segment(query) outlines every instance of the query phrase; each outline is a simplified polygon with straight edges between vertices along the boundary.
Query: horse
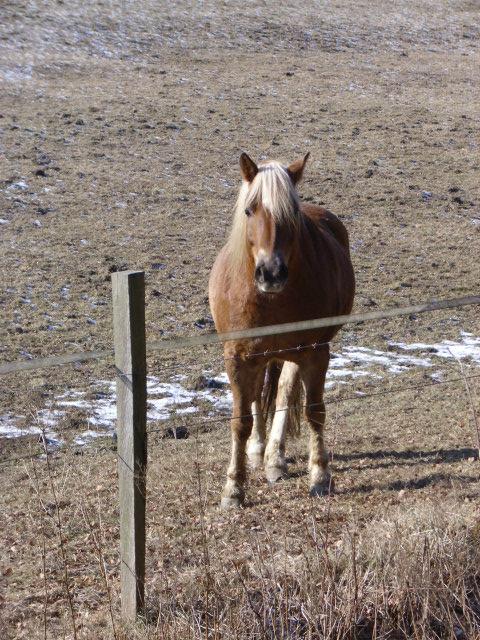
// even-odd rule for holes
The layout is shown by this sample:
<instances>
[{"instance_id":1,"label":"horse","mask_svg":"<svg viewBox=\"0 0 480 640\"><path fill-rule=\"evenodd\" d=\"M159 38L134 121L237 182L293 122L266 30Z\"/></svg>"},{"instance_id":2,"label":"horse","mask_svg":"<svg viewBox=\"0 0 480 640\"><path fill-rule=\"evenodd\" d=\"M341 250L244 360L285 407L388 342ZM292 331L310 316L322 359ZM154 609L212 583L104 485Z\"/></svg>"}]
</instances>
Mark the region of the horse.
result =
<instances>
[{"instance_id":1,"label":"horse","mask_svg":"<svg viewBox=\"0 0 480 640\"><path fill-rule=\"evenodd\" d=\"M220 333L269 325L351 313L355 289L354 273L350 257L348 232L340 219L325 208L301 201L297 192L310 153L286 167L276 160L257 164L245 152L240 155L241 184L229 237L215 260L209 279L209 302L216 329ZM341 327L336 326L308 331L249 339L231 340L224 343L224 359L233 397L231 458L221 501L222 508L241 507L245 501L246 457L254 469L264 464L267 481L274 482L286 477L285 440L287 431L294 428L302 400L310 429L309 490L311 496L321 496L333 490L333 480L323 434L325 421L324 386L330 356L329 343ZM266 422L274 400L275 404L269 438L266 445Z\"/></svg>"}]
</instances>

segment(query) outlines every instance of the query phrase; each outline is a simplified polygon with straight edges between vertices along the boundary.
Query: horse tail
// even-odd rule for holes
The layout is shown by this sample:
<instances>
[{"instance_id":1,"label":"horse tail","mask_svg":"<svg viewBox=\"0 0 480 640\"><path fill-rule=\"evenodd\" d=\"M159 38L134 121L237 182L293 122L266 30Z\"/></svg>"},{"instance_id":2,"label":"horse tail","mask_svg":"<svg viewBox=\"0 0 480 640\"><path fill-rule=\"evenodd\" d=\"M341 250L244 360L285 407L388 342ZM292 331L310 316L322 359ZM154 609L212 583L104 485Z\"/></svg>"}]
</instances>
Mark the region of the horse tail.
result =
<instances>
[{"instance_id":1,"label":"horse tail","mask_svg":"<svg viewBox=\"0 0 480 640\"><path fill-rule=\"evenodd\" d=\"M272 420L276 409L276 401L280 377L283 367L283 363L272 361L267 365L262 393L262 399L261 408L265 421L267 422ZM299 436L301 428L301 421L303 410L302 402L303 398L303 386L300 377L297 376L292 387L291 392L288 398L287 421L287 434L294 438Z\"/></svg>"},{"instance_id":2,"label":"horse tail","mask_svg":"<svg viewBox=\"0 0 480 640\"><path fill-rule=\"evenodd\" d=\"M289 402L287 429L287 434L293 438L299 437L301 430L301 421L303 413L303 385L299 375L297 375L290 395Z\"/></svg>"},{"instance_id":3,"label":"horse tail","mask_svg":"<svg viewBox=\"0 0 480 640\"><path fill-rule=\"evenodd\" d=\"M261 408L265 421L267 422L272 420L275 410L275 406L279 380L283 364L283 363L272 361L268 363L266 368L261 403Z\"/></svg>"}]
</instances>

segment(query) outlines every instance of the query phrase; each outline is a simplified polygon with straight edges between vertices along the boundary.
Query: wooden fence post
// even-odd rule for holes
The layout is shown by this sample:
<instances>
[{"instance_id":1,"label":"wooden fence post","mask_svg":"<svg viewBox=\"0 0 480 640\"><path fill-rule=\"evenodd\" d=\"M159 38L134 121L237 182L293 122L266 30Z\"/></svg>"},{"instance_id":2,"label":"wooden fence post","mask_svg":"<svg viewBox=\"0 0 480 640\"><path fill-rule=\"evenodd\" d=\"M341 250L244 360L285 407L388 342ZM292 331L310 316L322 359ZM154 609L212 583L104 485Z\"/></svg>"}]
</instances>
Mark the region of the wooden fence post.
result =
<instances>
[{"instance_id":1,"label":"wooden fence post","mask_svg":"<svg viewBox=\"0 0 480 640\"><path fill-rule=\"evenodd\" d=\"M146 432L146 352L145 329L145 296L144 271L125 271L112 273L113 316L117 403L117 442L120 514L121 594L122 615L131 622L144 610L145 546L146 467L147 459Z\"/></svg>"}]
</instances>

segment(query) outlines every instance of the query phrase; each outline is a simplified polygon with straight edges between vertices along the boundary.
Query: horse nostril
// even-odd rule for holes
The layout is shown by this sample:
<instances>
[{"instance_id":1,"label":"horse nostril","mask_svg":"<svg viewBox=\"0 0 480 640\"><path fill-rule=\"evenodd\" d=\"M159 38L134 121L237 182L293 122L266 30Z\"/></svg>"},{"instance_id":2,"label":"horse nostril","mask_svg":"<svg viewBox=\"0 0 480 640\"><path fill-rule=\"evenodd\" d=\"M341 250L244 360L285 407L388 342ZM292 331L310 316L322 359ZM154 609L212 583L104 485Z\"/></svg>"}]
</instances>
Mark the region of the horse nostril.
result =
<instances>
[{"instance_id":1,"label":"horse nostril","mask_svg":"<svg viewBox=\"0 0 480 640\"><path fill-rule=\"evenodd\" d=\"M288 275L288 267L284 264L286 263L282 263L279 268L278 274L278 278L283 281L285 281L287 279Z\"/></svg>"},{"instance_id":2,"label":"horse nostril","mask_svg":"<svg viewBox=\"0 0 480 640\"><path fill-rule=\"evenodd\" d=\"M264 279L264 265L259 265L261 266L257 266L255 270L255 279L258 281L263 281Z\"/></svg>"}]
</instances>

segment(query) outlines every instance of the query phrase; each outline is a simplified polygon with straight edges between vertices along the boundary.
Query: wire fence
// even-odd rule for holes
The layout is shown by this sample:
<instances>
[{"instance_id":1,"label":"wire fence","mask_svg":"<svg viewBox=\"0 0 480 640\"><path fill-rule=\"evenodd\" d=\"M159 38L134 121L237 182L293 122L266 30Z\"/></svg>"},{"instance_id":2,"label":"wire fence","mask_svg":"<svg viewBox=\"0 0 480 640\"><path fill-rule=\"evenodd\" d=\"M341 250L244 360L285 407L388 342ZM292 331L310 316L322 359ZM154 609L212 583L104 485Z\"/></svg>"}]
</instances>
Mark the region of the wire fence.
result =
<instances>
[{"instance_id":1,"label":"wire fence","mask_svg":"<svg viewBox=\"0 0 480 640\"><path fill-rule=\"evenodd\" d=\"M188 345L205 346L236 339L303 331L344 323L361 323L367 321L408 315L415 313L454 308L480 303L480 296L470 296L461 298L430 302L404 307L348 316L318 319L311 321L264 327L253 330L232 332L225 334L205 334L184 338L177 338L148 344L149 352L172 350L176 351L184 349ZM6 363L0 365L0 375L5 375L33 371L62 365L86 363L90 361L109 360L115 355L113 349L105 349L92 352L69 354L31 360ZM375 396L392 395L409 391L417 391L430 387L460 383L468 384L469 380L477 379L478 375L465 375L444 380L434 380L404 387L396 387L370 392L358 391L353 395L336 398L326 397L326 404L336 404L369 398ZM264 358L281 357L290 353L316 349L329 346L330 342L316 342L305 344L300 342L297 346L281 349L251 352L242 357L249 358ZM198 420L204 425L219 424L232 417L228 411L215 416L199 415L176 414L176 420L192 426ZM52 448L51 452L57 456L70 450L78 452L92 451L92 446L86 447L78 444ZM162 376L184 371L184 364L178 361L161 365ZM0 466L43 455L42 451L0 459ZM219 356L209 357L209 365L235 359L237 356ZM300 407L291 405L274 411L279 412L300 408L304 410L312 406L304 404ZM78 431L78 425L62 425L62 434L71 431ZM166 427L149 429L147 433L152 435L164 432ZM105 367L117 376L118 371L113 363L107 362ZM94 449L103 451L115 448L113 443L111 447L103 445ZM246 416L232 416L237 420ZM36 417L32 414L31 418L34 422Z\"/></svg>"},{"instance_id":2,"label":"wire fence","mask_svg":"<svg viewBox=\"0 0 480 640\"><path fill-rule=\"evenodd\" d=\"M147 344L147 352L158 351L179 350L196 346L200 346L286 334L294 334L318 329L365 322L382 319L387 319L401 316L461 307L480 303L480 296L466 296L466 297L426 302L414 305L371 312L345 315L273 325L223 333L208 333L195 336L171 338ZM114 349L106 349L97 351L68 354L0 364L0 375L5 375L21 371L30 371L93 360L108 359L113 357ZM270 352L250 353L248 357L266 356L276 354L280 354L287 350L277 350Z\"/></svg>"},{"instance_id":3,"label":"wire fence","mask_svg":"<svg viewBox=\"0 0 480 640\"><path fill-rule=\"evenodd\" d=\"M83 418L79 421L67 419L72 407L55 393L51 378L48 378L49 391L46 395L41 393L43 385L39 384L38 413L34 409L25 417L28 423L37 424L38 434L30 434L38 441L18 445L15 455L5 455L0 461L0 469L5 470L13 465L24 465L27 469L46 468L50 477L56 462L59 472L63 468L75 469L89 465L95 459L101 460L102 467L116 460L119 466L130 466L135 489L146 502L146 486L137 475L129 460L124 457L114 438L114 420L103 430L106 440L83 443L66 438L59 446L49 440L50 427L42 426L42 397L52 415L58 410L64 411L65 421L57 428L59 436L80 433L88 423L88 406L82 408ZM416 402L418 394L441 392L463 385L467 402L472 412L468 422L472 422L476 430L477 450L474 455L477 460L480 447L480 433L473 395L473 386L480 378L474 367L466 367L452 356L444 379L411 380L413 366L408 368L409 381L383 375L381 383L368 375L361 381L351 381L348 386L334 385L335 392L326 392L325 401L326 407L338 407L345 404L359 405L378 398L397 397L401 394L413 394ZM233 415L225 404L219 409L216 404L207 405L196 400L193 393L182 402L173 396L164 417L147 421L148 427L145 434L148 439L148 464L161 461L158 451L164 446L171 452L171 445L165 444L176 437L193 439L193 451L197 450L201 434L229 421L251 416ZM88 366L89 362L101 369L104 376L122 380L128 384L134 384L137 373L120 371L113 362L114 350L106 349L90 353L65 355L25 362L0 364L0 374L11 375L13 383L17 380L16 375L22 376L34 371L61 365L76 365L74 372L80 376L79 385L91 384L95 377ZM193 347L205 347L234 339L232 333L220 336L209 334L148 344L149 355L159 350L163 357L157 363L162 380L176 380L186 367L177 354L182 351L190 354ZM279 333L294 332L298 338L298 343L285 349L255 350L247 354L247 358L257 358L263 363L272 358L288 358L292 353L325 348L331 343L319 341L302 341L302 332L343 322L343 318L336 317L292 325L282 325ZM480 297L471 297L352 316L348 321L358 322L409 315L414 312L430 311L480 303ZM301 403L274 408L274 413L285 412L290 410L316 408L318 403ZM236 357L208 354L208 366L221 371L220 364ZM153 376L147 378L147 390L159 387L160 378ZM256 331L235 332L236 339L252 339ZM135 570L134 579L143 584L144 572ZM107 394L109 403L115 401L115 393L109 385ZM144 526L153 526L152 514L147 511ZM75 377L72 373L67 385L68 390L75 389ZM331 451L335 461L338 454L334 435ZM258 329L260 335L271 335L272 327ZM117 569L125 566L126 561L121 554ZM464 449L465 455L471 456L473 449ZM75 626L73 599L70 605ZM220 395L225 393L225 386L216 392ZM184 413L185 409L194 409L196 413ZM58 517L60 509L58 504L54 512ZM460 393L455 392L456 397L463 403ZM111 380L96 381L100 382L111 385ZM168 351L174 354L167 360ZM79 465L82 459L87 465ZM102 572L106 565L101 564Z\"/></svg>"},{"instance_id":4,"label":"wire fence","mask_svg":"<svg viewBox=\"0 0 480 640\"><path fill-rule=\"evenodd\" d=\"M393 387L366 391L357 390L352 394L339 397L325 397L325 405L329 406L355 402L362 402L374 397L393 396L410 392L420 392L430 388L442 388L446 385L465 384L480 379L480 373L476 374L465 374L445 379L431 380L414 384L398 385ZM76 443L57 446L51 446L48 434L48 428L39 429L38 438L39 451L33 451L27 454L0 459L0 466L14 463L19 461L45 457L45 447L49 448L49 453L56 458L73 453L80 455L91 455L101 452L116 453L115 432L105 431L105 438L112 438L111 444L103 444L97 447L92 443L85 445ZM255 412L245 415L232 415L231 411L225 411L213 416L200 413L193 414L183 413L176 413L176 408L185 409L185 405L177 403L173 408L169 417L161 420L162 426L148 429L146 435L160 434L164 437L175 439L175 430L170 431L171 436L166 434L168 426L172 421L180 424L188 429L188 433L182 432L182 438L194 431L195 426L201 424L204 428L244 418L258 416ZM295 409L304 410L318 406L318 403L303 403L299 404L289 404L283 407L273 409L272 414L285 412ZM81 429L77 424L60 426L60 435L70 432L77 432ZM311 348L319 345L315 343L311 345L305 345L301 348ZM31 418L35 422L40 422L33 412ZM154 442L149 442L149 449L156 446Z\"/></svg>"}]
</instances>

